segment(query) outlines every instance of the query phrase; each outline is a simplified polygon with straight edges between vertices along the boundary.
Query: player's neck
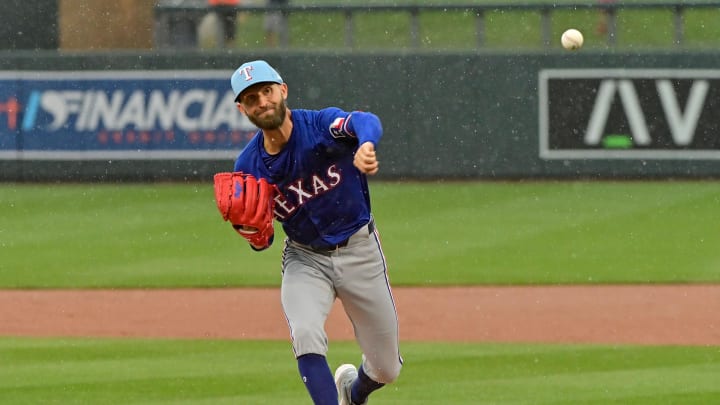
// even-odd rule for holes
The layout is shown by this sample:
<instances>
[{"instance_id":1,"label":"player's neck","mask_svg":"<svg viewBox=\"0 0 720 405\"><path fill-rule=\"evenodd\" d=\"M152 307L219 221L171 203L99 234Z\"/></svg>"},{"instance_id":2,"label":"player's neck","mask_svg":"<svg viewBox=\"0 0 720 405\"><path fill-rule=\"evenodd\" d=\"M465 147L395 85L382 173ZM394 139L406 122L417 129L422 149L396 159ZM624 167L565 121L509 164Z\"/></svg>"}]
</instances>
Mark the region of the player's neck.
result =
<instances>
[{"instance_id":1,"label":"player's neck","mask_svg":"<svg viewBox=\"0 0 720 405\"><path fill-rule=\"evenodd\" d=\"M270 130L263 130L263 141L264 147L267 153L273 155L279 153L286 145L291 135L293 127L292 121L290 116L290 112L288 109L288 115L281 126L279 128Z\"/></svg>"}]
</instances>

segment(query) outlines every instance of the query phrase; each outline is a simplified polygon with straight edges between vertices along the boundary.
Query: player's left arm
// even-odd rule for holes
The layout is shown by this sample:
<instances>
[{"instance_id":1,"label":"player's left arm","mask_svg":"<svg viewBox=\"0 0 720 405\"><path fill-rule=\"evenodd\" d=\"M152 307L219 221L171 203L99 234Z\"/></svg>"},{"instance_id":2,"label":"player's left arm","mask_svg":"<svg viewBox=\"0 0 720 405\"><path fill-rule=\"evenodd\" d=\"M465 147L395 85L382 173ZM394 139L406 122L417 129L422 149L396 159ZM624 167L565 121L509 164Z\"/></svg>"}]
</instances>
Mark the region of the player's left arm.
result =
<instances>
[{"instance_id":1,"label":"player's left arm","mask_svg":"<svg viewBox=\"0 0 720 405\"><path fill-rule=\"evenodd\" d=\"M274 199L277 193L277 187L263 178L259 179L252 175L239 171L235 172L222 172L214 175L214 189L216 205L224 220L230 222L235 230L250 243L252 249L258 251L266 249L272 245L274 237L273 217L274 213Z\"/></svg>"}]
</instances>

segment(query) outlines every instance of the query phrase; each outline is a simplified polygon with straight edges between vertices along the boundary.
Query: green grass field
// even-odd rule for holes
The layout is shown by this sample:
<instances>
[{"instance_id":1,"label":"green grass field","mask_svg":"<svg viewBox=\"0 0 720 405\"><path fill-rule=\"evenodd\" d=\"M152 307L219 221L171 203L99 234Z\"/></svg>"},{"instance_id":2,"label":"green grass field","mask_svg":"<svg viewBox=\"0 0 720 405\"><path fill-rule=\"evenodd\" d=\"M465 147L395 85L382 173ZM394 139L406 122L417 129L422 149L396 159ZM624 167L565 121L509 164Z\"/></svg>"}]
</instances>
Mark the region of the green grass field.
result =
<instances>
[{"instance_id":1,"label":"green grass field","mask_svg":"<svg viewBox=\"0 0 720 405\"><path fill-rule=\"evenodd\" d=\"M617 12L616 50L664 49L674 48L674 23L672 10L659 8L635 9L628 8ZM486 13L484 21L485 37L484 49L543 49L540 13L535 11L498 9ZM419 21L421 50L476 50L475 16L461 11L421 12ZM298 12L288 16L290 49L336 49L344 47L345 15L341 12ZM355 48L365 50L399 49L411 47L409 14L404 12L371 13L356 13L354 22ZM607 49L607 34L597 31L600 14L598 10L585 8L571 9L558 8L551 13L551 28L554 48L559 49L559 39L562 32L569 27L580 29L585 35L585 49ZM713 49L720 45L720 25L715 23L720 16L720 8L689 8L683 14L684 34L684 47L688 49ZM430 2L373 0L332 1L298 0L293 5L376 5L510 4L549 4L545 1L537 0L523 1L517 0L501 3L489 1L459 1L447 0ZM236 47L242 49L256 49L265 47L262 15L246 13L239 17ZM554 4L589 4L585 2L560 1ZM670 1L656 1L655 4L674 3ZM648 3L637 0L622 3Z\"/></svg>"},{"instance_id":2,"label":"green grass field","mask_svg":"<svg viewBox=\"0 0 720 405\"><path fill-rule=\"evenodd\" d=\"M716 182L543 182L396 183L372 182L373 205L394 284L401 285L717 282L720 278L720 236L715 227L720 198L720 188ZM278 223L276 242L270 250L255 254L221 219L214 203L211 183L205 184L146 184L0 185L0 287L46 288L50 287L277 286L280 274L279 256L284 236Z\"/></svg>"},{"instance_id":3,"label":"green grass field","mask_svg":"<svg viewBox=\"0 0 720 405\"><path fill-rule=\"evenodd\" d=\"M426 405L529 404L684 404L714 404L720 397L717 376L720 372L720 352L717 347L647 347L625 346L468 344L408 343L403 345L405 364L399 381L373 395L371 405L417 404ZM296 371L288 342L79 339L24 339L0 338L0 402L10 404L233 404L254 405L287 403L311 404ZM331 343L328 358L333 368L345 359L359 357L356 346L346 342Z\"/></svg>"},{"instance_id":4,"label":"green grass field","mask_svg":"<svg viewBox=\"0 0 720 405\"><path fill-rule=\"evenodd\" d=\"M717 224L720 190L717 182L371 182L373 203L394 285L614 283L717 283L720 277ZM279 285L281 230L275 247L257 254L221 220L213 201L212 184L88 184L0 184L0 288L161 287ZM289 341L94 339L0 337L0 404L271 404L286 403L311 404L297 373ZM373 396L372 405L391 404L720 404L720 347L669 347L527 344L466 344L403 342L405 365L399 381ZM330 366L360 357L354 342L330 342Z\"/></svg>"}]
</instances>

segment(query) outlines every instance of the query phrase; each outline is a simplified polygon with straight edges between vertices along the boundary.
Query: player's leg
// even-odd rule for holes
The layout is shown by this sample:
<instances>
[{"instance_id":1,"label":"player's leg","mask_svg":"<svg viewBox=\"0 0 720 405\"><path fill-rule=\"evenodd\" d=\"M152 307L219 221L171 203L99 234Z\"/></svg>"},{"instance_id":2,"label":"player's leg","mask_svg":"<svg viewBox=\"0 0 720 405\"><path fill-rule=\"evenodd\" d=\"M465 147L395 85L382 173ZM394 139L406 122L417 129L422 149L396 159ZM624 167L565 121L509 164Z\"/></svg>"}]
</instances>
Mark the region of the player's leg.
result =
<instances>
[{"instance_id":1,"label":"player's leg","mask_svg":"<svg viewBox=\"0 0 720 405\"><path fill-rule=\"evenodd\" d=\"M312 260L302 251L286 246L283 255L283 277L281 287L281 299L283 308L290 330L293 348L298 362L298 367L302 380L315 404L337 404L337 394L333 376L326 359L327 347L327 338L324 328L325 323L334 301L335 295L332 283L320 267L322 267L316 260Z\"/></svg>"},{"instance_id":2,"label":"player's leg","mask_svg":"<svg viewBox=\"0 0 720 405\"><path fill-rule=\"evenodd\" d=\"M353 401L361 404L373 390L377 390L385 384L393 382L399 375L402 364L402 360L399 353L399 335L397 315L394 301L387 276L387 269L377 234L373 233L353 236L347 250L348 254L342 254L335 258L336 269L340 269L342 273L342 281L336 285L338 296L342 301L344 308L354 327L357 340L363 352L363 360L352 388Z\"/></svg>"}]
</instances>

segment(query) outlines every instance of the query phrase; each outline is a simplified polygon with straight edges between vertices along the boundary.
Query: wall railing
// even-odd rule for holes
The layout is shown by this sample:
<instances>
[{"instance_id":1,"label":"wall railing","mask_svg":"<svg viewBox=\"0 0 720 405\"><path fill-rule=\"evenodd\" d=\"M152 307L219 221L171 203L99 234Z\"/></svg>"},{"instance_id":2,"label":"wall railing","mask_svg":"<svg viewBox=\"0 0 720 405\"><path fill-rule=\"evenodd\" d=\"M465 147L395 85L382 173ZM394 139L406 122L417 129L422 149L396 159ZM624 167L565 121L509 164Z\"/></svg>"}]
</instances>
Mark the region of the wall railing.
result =
<instances>
[{"instance_id":1,"label":"wall railing","mask_svg":"<svg viewBox=\"0 0 720 405\"><path fill-rule=\"evenodd\" d=\"M549 47L553 44L552 35L552 14L561 11L579 11L586 10L604 12L607 18L606 41L609 47L616 46L618 27L618 12L622 10L648 10L653 9L666 10L672 12L672 44L676 47L682 47L685 42L685 30L684 13L690 9L720 9L720 2L652 2L622 3L611 1L602 1L578 4L564 3L490 4L403 5L318 5L258 6L250 5L209 7L205 0L159 0L154 8L155 16L155 48L176 47L193 47L197 45L195 31L199 20L210 12L234 10L238 12L263 15L267 13L280 13L284 24L290 24L289 16L305 13L339 13L344 15L344 47L352 49L356 47L355 19L359 13L407 13L410 19L409 30L409 48L421 48L421 12L464 12L474 15L474 33L475 47L482 48L486 46L486 14L493 12L530 11L539 13L541 38L544 47ZM288 35L280 35L279 44L283 48L289 45Z\"/></svg>"}]
</instances>

